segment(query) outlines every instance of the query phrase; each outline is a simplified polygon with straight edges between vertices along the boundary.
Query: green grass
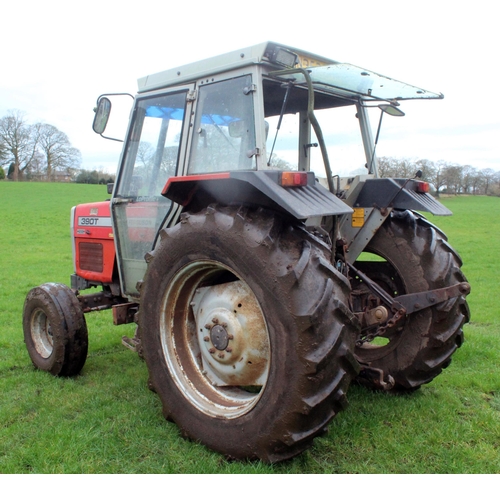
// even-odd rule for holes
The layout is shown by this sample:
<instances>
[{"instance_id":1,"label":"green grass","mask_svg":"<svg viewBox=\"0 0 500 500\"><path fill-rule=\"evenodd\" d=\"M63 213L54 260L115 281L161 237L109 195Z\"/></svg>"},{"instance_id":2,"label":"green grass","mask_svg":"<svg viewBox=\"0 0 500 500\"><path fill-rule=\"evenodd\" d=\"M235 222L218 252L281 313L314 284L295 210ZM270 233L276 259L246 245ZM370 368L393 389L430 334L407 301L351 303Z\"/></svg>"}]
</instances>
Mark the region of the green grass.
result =
<instances>
[{"instance_id":1,"label":"green grass","mask_svg":"<svg viewBox=\"0 0 500 500\"><path fill-rule=\"evenodd\" d=\"M293 460L276 465L230 462L200 445L181 438L177 426L163 419L159 398L147 389L147 370L144 362L120 344L121 335L133 335L133 325L113 326L109 311L87 315L90 342L89 355L81 376L71 379L55 378L32 367L22 339L22 309L25 295L32 287L48 281L68 283L72 268L69 212L72 205L106 198L104 186L0 182L0 325L0 473L258 473L262 474L345 473L500 473L500 310L497 279L499 274L500 238L500 199L480 197L443 198L443 202L456 214L449 218L430 218L448 234L451 243L463 255L463 268L473 288L469 300L473 322L465 328L466 342L456 354L450 367L431 383L412 395L397 397L372 392L356 386L349 391L350 407L334 419L326 436L317 440L310 450Z\"/></svg>"}]
</instances>

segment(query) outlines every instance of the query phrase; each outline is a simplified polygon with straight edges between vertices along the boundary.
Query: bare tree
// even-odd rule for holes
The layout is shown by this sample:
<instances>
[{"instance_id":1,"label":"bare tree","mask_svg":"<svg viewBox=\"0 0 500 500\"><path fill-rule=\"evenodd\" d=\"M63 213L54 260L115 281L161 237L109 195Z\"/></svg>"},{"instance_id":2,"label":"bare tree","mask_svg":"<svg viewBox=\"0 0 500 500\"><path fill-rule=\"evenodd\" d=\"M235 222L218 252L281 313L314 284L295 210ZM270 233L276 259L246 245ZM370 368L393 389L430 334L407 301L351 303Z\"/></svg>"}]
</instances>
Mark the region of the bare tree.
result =
<instances>
[{"instance_id":1,"label":"bare tree","mask_svg":"<svg viewBox=\"0 0 500 500\"><path fill-rule=\"evenodd\" d=\"M379 157L378 162L379 177L412 178L418 170L422 170L422 179L434 185L437 198L444 189L447 193L461 194L500 194L500 172L490 168L479 170L469 165L459 165L441 160L436 162L426 159L412 160L403 158L385 157Z\"/></svg>"},{"instance_id":2,"label":"bare tree","mask_svg":"<svg viewBox=\"0 0 500 500\"><path fill-rule=\"evenodd\" d=\"M469 165L465 165L462 169L462 176L461 183L460 192L466 194L473 192L474 177L477 175L477 170L473 167Z\"/></svg>"},{"instance_id":3,"label":"bare tree","mask_svg":"<svg viewBox=\"0 0 500 500\"><path fill-rule=\"evenodd\" d=\"M500 193L500 171L496 171L495 178L494 176L494 181L495 185L496 193L498 196Z\"/></svg>"},{"instance_id":4,"label":"bare tree","mask_svg":"<svg viewBox=\"0 0 500 500\"><path fill-rule=\"evenodd\" d=\"M0 142L2 143L1 156L2 165L13 164L12 175L12 180L18 180L22 177L23 173L31 164L36 154L38 139L38 127L27 124L22 111L14 110L4 117L0 119Z\"/></svg>"},{"instance_id":5,"label":"bare tree","mask_svg":"<svg viewBox=\"0 0 500 500\"><path fill-rule=\"evenodd\" d=\"M445 161L439 160L435 165L436 169L435 170L435 175L433 183L436 190L436 197L439 197L440 193L440 189L446 187L446 177L445 172L448 165Z\"/></svg>"},{"instance_id":6,"label":"bare tree","mask_svg":"<svg viewBox=\"0 0 500 500\"><path fill-rule=\"evenodd\" d=\"M29 165L23 172L23 180L30 180L36 177L40 178L44 177L45 171L45 160L43 155L37 150L34 156Z\"/></svg>"},{"instance_id":7,"label":"bare tree","mask_svg":"<svg viewBox=\"0 0 500 500\"><path fill-rule=\"evenodd\" d=\"M378 170L379 176L385 178L394 177L398 177L397 172L398 159L391 157L378 157Z\"/></svg>"},{"instance_id":8,"label":"bare tree","mask_svg":"<svg viewBox=\"0 0 500 500\"><path fill-rule=\"evenodd\" d=\"M45 160L45 169L47 180L53 180L54 173L58 171L68 171L79 166L81 160L81 156L79 150L72 147L66 134L62 132L53 125L45 124L37 124L39 132L39 137L38 144L41 152Z\"/></svg>"},{"instance_id":9,"label":"bare tree","mask_svg":"<svg viewBox=\"0 0 500 500\"><path fill-rule=\"evenodd\" d=\"M414 177L418 170L422 170L422 178L429 182L433 182L434 170L434 164L428 160L422 160L416 161L412 159L404 158L382 157L378 159L379 168L378 168L380 177L386 177L401 178L405 179Z\"/></svg>"},{"instance_id":10,"label":"bare tree","mask_svg":"<svg viewBox=\"0 0 500 500\"><path fill-rule=\"evenodd\" d=\"M447 165L443 171L443 176L444 184L446 185L448 193L458 194L461 186L462 180L463 167L455 165Z\"/></svg>"},{"instance_id":11,"label":"bare tree","mask_svg":"<svg viewBox=\"0 0 500 500\"><path fill-rule=\"evenodd\" d=\"M0 165L6 165L10 156L9 157L9 152L7 147L3 140L2 136L0 136Z\"/></svg>"},{"instance_id":12,"label":"bare tree","mask_svg":"<svg viewBox=\"0 0 500 500\"><path fill-rule=\"evenodd\" d=\"M479 172L484 188L484 194L487 195L489 191L491 185L494 184L496 175L497 173L496 171L490 168L485 168L487 169L483 169Z\"/></svg>"},{"instance_id":13,"label":"bare tree","mask_svg":"<svg viewBox=\"0 0 500 500\"><path fill-rule=\"evenodd\" d=\"M415 165L417 170L420 170L422 173L422 180L434 184L435 179L436 175L436 167L434 162L430 160L424 159L419 159Z\"/></svg>"}]
</instances>

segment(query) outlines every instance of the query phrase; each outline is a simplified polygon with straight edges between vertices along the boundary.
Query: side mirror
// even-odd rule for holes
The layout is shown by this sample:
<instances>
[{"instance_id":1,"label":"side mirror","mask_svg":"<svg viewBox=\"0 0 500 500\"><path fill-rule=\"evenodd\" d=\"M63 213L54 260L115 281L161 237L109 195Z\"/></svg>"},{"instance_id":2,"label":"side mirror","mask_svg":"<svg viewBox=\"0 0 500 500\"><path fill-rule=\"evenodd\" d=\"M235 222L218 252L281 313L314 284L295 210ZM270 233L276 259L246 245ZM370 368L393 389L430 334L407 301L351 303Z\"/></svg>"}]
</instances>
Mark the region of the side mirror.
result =
<instances>
[{"instance_id":1,"label":"side mirror","mask_svg":"<svg viewBox=\"0 0 500 500\"><path fill-rule=\"evenodd\" d=\"M109 118L111 110L111 101L106 97L102 97L98 99L97 107L93 109L95 110L95 115L92 127L94 131L98 134L102 135L106 128Z\"/></svg>"},{"instance_id":2,"label":"side mirror","mask_svg":"<svg viewBox=\"0 0 500 500\"><path fill-rule=\"evenodd\" d=\"M391 104L383 104L378 106L382 111L392 116L395 116L400 117L405 116L405 113L398 108Z\"/></svg>"}]
</instances>

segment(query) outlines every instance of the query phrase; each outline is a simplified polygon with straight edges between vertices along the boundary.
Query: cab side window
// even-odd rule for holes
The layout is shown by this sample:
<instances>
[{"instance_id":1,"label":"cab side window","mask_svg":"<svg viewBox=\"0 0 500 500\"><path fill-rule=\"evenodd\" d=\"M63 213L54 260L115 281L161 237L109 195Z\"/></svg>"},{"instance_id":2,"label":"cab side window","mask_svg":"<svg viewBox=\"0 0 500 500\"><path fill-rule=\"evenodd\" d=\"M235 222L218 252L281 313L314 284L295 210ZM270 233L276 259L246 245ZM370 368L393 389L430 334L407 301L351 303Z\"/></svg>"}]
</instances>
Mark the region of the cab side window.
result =
<instances>
[{"instance_id":1,"label":"cab side window","mask_svg":"<svg viewBox=\"0 0 500 500\"><path fill-rule=\"evenodd\" d=\"M255 132L253 108L253 93L251 89L251 75L245 76L206 85L200 87L194 130L189 173L194 174L249 169L255 169L256 165L253 155L255 148Z\"/></svg>"}]
</instances>

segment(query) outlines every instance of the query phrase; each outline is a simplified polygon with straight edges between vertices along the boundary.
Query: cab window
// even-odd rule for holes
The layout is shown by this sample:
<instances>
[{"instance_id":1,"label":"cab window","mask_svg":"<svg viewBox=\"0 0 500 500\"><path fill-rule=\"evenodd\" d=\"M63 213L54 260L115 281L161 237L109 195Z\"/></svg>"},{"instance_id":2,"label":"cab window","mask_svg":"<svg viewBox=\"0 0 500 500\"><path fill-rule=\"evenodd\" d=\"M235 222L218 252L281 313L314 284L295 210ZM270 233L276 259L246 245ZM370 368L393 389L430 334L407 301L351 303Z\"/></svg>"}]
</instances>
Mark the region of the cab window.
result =
<instances>
[{"instance_id":1,"label":"cab window","mask_svg":"<svg viewBox=\"0 0 500 500\"><path fill-rule=\"evenodd\" d=\"M255 132L253 108L253 93L251 87L251 75L245 76L201 86L199 92L198 104L195 120L190 162L189 173L194 174L256 168L256 162L254 158L255 144Z\"/></svg>"}]
</instances>

